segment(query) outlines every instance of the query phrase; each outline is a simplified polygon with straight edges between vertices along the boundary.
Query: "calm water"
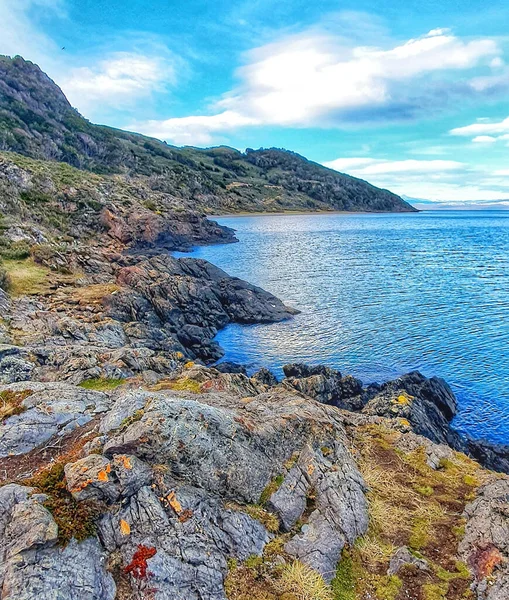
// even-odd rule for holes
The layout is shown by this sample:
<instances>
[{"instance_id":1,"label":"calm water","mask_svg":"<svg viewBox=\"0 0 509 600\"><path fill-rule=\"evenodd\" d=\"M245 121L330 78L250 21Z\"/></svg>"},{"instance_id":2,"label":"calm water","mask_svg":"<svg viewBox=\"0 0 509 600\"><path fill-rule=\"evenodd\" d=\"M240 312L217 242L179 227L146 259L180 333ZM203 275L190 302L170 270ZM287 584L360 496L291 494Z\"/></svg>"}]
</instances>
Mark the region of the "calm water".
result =
<instances>
[{"instance_id":1,"label":"calm water","mask_svg":"<svg viewBox=\"0 0 509 600\"><path fill-rule=\"evenodd\" d=\"M426 376L437 375L444 377L454 389L460 402L460 413L454 424L457 428L474 435L509 444L509 211L464 211L430 212L415 214L389 215L340 215L268 216L221 218L220 222L236 229L240 244L199 248L192 255L205 258L232 274L265 288L303 312L292 320L274 325L248 326L233 325L220 332L217 339L226 351L225 359L248 364L253 369L265 366L277 371L287 362L324 363L357 376L366 382L386 380L413 369L420 369Z\"/></svg>"}]
</instances>

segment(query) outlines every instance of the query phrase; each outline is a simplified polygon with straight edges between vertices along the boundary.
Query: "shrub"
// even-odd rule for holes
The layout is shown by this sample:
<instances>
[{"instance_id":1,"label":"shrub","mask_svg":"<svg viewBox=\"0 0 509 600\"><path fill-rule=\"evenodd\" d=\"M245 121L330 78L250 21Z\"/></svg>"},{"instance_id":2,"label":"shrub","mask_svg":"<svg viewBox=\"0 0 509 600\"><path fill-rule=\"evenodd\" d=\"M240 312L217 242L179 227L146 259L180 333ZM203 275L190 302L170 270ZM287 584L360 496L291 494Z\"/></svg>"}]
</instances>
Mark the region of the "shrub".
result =
<instances>
[{"instance_id":1,"label":"shrub","mask_svg":"<svg viewBox=\"0 0 509 600\"><path fill-rule=\"evenodd\" d=\"M9 279L7 272L4 267L0 264L0 289L7 291L8 289L10 284Z\"/></svg>"}]
</instances>

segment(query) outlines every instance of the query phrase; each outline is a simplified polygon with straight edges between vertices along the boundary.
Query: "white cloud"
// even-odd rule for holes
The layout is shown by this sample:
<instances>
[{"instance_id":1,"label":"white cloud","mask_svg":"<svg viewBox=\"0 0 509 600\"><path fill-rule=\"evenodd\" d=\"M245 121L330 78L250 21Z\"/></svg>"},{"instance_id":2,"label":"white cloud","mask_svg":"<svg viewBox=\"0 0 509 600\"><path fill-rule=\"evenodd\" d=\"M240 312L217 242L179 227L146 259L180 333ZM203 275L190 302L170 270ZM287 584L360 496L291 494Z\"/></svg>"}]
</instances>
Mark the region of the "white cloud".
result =
<instances>
[{"instance_id":1,"label":"white cloud","mask_svg":"<svg viewBox=\"0 0 509 600\"><path fill-rule=\"evenodd\" d=\"M419 78L435 76L439 79L452 70L461 72L483 64L489 69L489 62L499 57L501 52L495 41L488 39L464 41L445 29L436 29L421 37L384 49L347 44L344 38L319 33L314 29L256 49L247 54L247 64L236 71L241 83L216 104L213 115L183 117L188 120L201 118L200 139L211 139L211 134L221 131L218 125L225 113L237 115L237 126L257 124L301 127L306 126L329 126L352 120L370 120L370 115L392 113L392 118L403 118L409 113L422 110L423 99L435 89L428 78L427 85L418 84ZM182 137L177 119L170 119L171 125L164 139L175 142ZM164 120L159 128L152 122L136 124L142 133L164 128ZM231 129L231 120L225 121L225 130ZM401 103L407 105L402 109L398 109Z\"/></svg>"},{"instance_id":2,"label":"white cloud","mask_svg":"<svg viewBox=\"0 0 509 600\"><path fill-rule=\"evenodd\" d=\"M131 123L127 129L141 132L149 136L172 141L176 144L187 145L206 145L212 142L214 133L224 132L244 126L257 124L255 120L233 111L226 111L212 116L193 116L163 120L151 120L140 123Z\"/></svg>"},{"instance_id":3,"label":"white cloud","mask_svg":"<svg viewBox=\"0 0 509 600\"><path fill-rule=\"evenodd\" d=\"M177 76L182 70L183 61L150 36L130 36L126 39L109 41L108 48L98 48L90 50L88 55L77 56L63 49L45 34L37 18L37 12L44 12L46 17L61 18L65 27L66 12L64 0L0 0L0 22L2 29L0 36L0 53L12 56L19 55L36 63L58 83L72 104L89 117L98 116L105 107L123 108L149 96L154 92L163 90L176 82ZM135 52L116 51L116 47L128 46L138 48Z\"/></svg>"},{"instance_id":4,"label":"white cloud","mask_svg":"<svg viewBox=\"0 0 509 600\"><path fill-rule=\"evenodd\" d=\"M324 163L328 167L364 179L368 179L373 184L405 196L439 202L458 203L509 200L509 180L504 178L509 172L504 170L491 172L472 167L465 163L448 160L410 160L396 161L363 157L361 158L343 158Z\"/></svg>"},{"instance_id":5,"label":"white cloud","mask_svg":"<svg viewBox=\"0 0 509 600\"><path fill-rule=\"evenodd\" d=\"M475 123L450 130L450 135L458 136L471 137L473 141L486 141L489 137L490 141L505 140L509 140L509 117L501 121L490 121L484 118L479 120Z\"/></svg>"},{"instance_id":6,"label":"white cloud","mask_svg":"<svg viewBox=\"0 0 509 600\"><path fill-rule=\"evenodd\" d=\"M84 67L72 69L67 77L60 82L61 86L71 103L82 111L92 110L94 103L99 102L120 106L130 104L139 99L148 96L155 91L163 88L164 84L175 82L175 68L162 57L123 52L118 52L90 67Z\"/></svg>"},{"instance_id":7,"label":"white cloud","mask_svg":"<svg viewBox=\"0 0 509 600\"><path fill-rule=\"evenodd\" d=\"M484 143L484 144L488 143L493 143L497 141L497 138L490 136L485 135L481 135L473 138L472 141L475 143Z\"/></svg>"},{"instance_id":8,"label":"white cloud","mask_svg":"<svg viewBox=\"0 0 509 600\"><path fill-rule=\"evenodd\" d=\"M344 158L324 163L325 166L339 171L344 170L352 170L363 175L371 175L397 173L413 174L428 173L435 173L438 171L456 171L464 169L464 163L450 160L415 160L411 159L398 161L389 161L382 159L356 158Z\"/></svg>"}]
</instances>

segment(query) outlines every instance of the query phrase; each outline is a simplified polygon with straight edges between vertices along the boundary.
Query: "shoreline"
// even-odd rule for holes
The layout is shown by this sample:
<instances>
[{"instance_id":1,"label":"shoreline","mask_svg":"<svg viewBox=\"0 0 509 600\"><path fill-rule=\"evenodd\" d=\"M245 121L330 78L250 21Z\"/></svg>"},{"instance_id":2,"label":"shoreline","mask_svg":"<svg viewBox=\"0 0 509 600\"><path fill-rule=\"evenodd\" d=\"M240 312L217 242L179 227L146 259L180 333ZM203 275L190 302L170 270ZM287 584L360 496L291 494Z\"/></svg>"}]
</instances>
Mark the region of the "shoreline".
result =
<instances>
[{"instance_id":1,"label":"shoreline","mask_svg":"<svg viewBox=\"0 0 509 600\"><path fill-rule=\"evenodd\" d=\"M307 216L346 215L385 215L408 214L413 214L424 211L416 209L415 211L348 211L332 210L310 211L279 211L275 212L259 211L245 211L216 214L206 214L205 216L209 219L213 219L229 217L238 217L263 216L267 217L272 216Z\"/></svg>"}]
</instances>

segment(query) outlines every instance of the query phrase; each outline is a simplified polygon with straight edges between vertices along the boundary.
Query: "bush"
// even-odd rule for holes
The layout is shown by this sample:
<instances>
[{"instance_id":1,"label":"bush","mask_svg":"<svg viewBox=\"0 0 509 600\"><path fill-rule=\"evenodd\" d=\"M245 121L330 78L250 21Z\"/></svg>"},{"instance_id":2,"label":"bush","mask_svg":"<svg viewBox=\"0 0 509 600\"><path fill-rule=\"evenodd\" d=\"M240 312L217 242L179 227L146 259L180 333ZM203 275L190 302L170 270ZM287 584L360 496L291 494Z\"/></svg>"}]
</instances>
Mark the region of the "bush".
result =
<instances>
[{"instance_id":1,"label":"bush","mask_svg":"<svg viewBox=\"0 0 509 600\"><path fill-rule=\"evenodd\" d=\"M0 248L0 255L3 259L8 260L24 260L30 256L30 248L27 242L23 241L17 241L9 244L1 245Z\"/></svg>"},{"instance_id":2,"label":"bush","mask_svg":"<svg viewBox=\"0 0 509 600\"><path fill-rule=\"evenodd\" d=\"M1 264L0 266L0 289L7 291L9 287L9 278L7 273L5 269Z\"/></svg>"}]
</instances>

